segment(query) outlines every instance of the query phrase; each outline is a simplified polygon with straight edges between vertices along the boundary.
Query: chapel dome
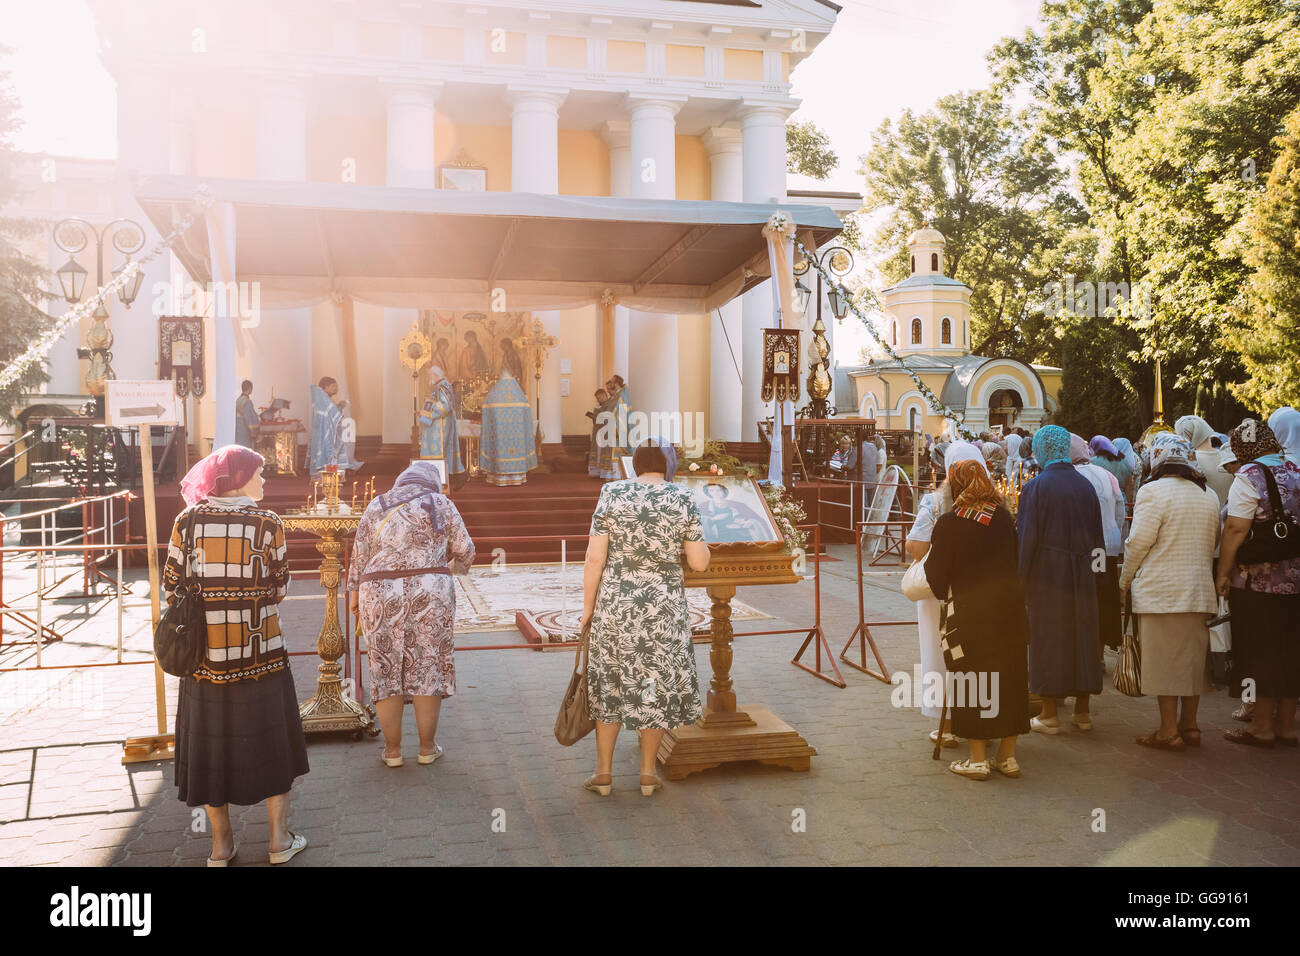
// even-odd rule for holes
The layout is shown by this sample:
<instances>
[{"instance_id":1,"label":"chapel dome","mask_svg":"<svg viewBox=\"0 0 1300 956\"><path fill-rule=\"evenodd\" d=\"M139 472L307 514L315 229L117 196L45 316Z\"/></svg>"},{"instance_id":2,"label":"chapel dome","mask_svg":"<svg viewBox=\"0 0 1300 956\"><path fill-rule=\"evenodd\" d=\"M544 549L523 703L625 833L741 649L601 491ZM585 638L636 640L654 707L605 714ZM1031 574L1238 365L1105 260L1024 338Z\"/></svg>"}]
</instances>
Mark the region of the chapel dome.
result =
<instances>
[{"instance_id":1,"label":"chapel dome","mask_svg":"<svg viewBox=\"0 0 1300 956\"><path fill-rule=\"evenodd\" d=\"M946 244L946 240L942 233L930 226L926 225L914 232L908 238L906 243L910 246L920 244Z\"/></svg>"}]
</instances>

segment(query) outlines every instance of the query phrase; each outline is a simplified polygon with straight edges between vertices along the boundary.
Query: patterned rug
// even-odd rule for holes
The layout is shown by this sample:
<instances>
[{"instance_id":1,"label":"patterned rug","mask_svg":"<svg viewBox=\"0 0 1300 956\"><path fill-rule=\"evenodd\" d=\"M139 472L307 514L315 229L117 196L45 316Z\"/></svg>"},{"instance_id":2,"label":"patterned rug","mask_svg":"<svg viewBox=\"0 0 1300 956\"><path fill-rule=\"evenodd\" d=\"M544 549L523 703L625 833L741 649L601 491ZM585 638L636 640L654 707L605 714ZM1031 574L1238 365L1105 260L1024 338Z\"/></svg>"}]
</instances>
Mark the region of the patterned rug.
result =
<instances>
[{"instance_id":1,"label":"patterned rug","mask_svg":"<svg viewBox=\"0 0 1300 956\"><path fill-rule=\"evenodd\" d=\"M582 564L569 564L566 580L562 582L560 564L509 564L505 567L475 566L468 576L456 576L456 632L469 633L516 629L516 611L526 611L540 630L553 638L563 633L576 634L582 603ZM711 600L702 588L691 588L686 591L692 630L698 634L709 630ZM734 598L731 603L733 621L759 620L771 617Z\"/></svg>"}]
</instances>

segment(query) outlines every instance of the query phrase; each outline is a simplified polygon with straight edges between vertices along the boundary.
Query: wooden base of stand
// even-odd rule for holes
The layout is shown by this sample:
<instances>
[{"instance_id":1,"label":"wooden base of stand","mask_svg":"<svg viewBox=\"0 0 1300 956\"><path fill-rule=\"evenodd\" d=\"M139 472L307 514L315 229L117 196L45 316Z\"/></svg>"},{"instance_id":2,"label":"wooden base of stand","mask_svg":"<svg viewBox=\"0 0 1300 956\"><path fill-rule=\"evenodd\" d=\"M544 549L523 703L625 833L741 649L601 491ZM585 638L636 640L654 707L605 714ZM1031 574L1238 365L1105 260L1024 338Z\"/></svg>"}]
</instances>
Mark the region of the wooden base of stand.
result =
<instances>
[{"instance_id":1,"label":"wooden base of stand","mask_svg":"<svg viewBox=\"0 0 1300 956\"><path fill-rule=\"evenodd\" d=\"M122 764L174 759L175 738L172 734L129 737L123 743Z\"/></svg>"},{"instance_id":2,"label":"wooden base of stand","mask_svg":"<svg viewBox=\"0 0 1300 956\"><path fill-rule=\"evenodd\" d=\"M665 777L670 780L680 780L693 773L733 762L753 761L798 771L810 771L810 758L818 753L793 728L764 708L754 707L745 712L707 713L698 724L665 731L658 753L658 760L663 765Z\"/></svg>"}]
</instances>

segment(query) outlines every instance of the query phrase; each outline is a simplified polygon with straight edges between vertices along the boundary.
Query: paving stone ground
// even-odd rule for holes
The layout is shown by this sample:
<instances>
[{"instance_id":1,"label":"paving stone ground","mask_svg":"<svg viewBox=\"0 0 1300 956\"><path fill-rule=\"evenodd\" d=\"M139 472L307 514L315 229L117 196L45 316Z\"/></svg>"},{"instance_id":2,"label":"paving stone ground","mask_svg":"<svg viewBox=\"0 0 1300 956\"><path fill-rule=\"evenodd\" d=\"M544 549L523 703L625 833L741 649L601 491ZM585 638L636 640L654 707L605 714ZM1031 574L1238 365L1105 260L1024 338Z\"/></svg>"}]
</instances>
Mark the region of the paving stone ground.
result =
<instances>
[{"instance_id":1,"label":"paving stone ground","mask_svg":"<svg viewBox=\"0 0 1300 956\"><path fill-rule=\"evenodd\" d=\"M457 655L458 695L445 703L438 738L447 755L431 767L384 768L378 740L309 739L311 770L293 789L291 825L311 842L294 866L371 865L717 864L1296 865L1300 855L1300 751L1258 751L1221 741L1234 705L1222 692L1202 700L1203 749L1182 754L1154 752L1135 746L1132 738L1157 726L1154 699L1128 699L1110 689L1093 703L1095 731L1022 738L1018 751L1023 777L973 782L946 772L953 750L934 762L926 735L932 726L918 711L891 706L891 687L844 667L847 689L838 689L789 664L801 638L791 636L737 637L733 675L741 705L764 705L798 729L819 752L807 774L749 764L712 769L666 786L650 800L638 794L635 737L625 733L615 759L614 794L605 800L580 789L595 762L592 739L564 749L550 732L572 660L568 653L464 651ZM210 845L190 809L176 801L170 763L120 765L122 737L152 730L152 669L136 666L37 675L0 674L0 864L201 866ZM45 663L114 658L116 608L107 600L91 615L75 601L60 609L72 637L47 649ZM838 654L858 620L852 549L833 546L839 561L823 564L822 611L827 638ZM740 590L738 597L775 617L741 626L753 630L808 626L812 621L812 583ZM282 611L293 649L310 650L324 607L309 582L298 582ZM899 620L913 616L894 574L872 576L865 586L869 620ZM233 808L242 865L264 865L268 855L264 808ZM917 658L915 626L875 631L889 670L911 670ZM149 642L140 584L127 616L127 659L140 657ZM294 658L294 676L304 700L316 681L313 658ZM32 660L32 647L0 646L0 668ZM519 636L509 633L465 636L464 643L506 643ZM707 644L696 647L702 687L710 675ZM415 754L414 724L408 708L405 750ZM169 721L175 706L175 680L168 679Z\"/></svg>"}]
</instances>

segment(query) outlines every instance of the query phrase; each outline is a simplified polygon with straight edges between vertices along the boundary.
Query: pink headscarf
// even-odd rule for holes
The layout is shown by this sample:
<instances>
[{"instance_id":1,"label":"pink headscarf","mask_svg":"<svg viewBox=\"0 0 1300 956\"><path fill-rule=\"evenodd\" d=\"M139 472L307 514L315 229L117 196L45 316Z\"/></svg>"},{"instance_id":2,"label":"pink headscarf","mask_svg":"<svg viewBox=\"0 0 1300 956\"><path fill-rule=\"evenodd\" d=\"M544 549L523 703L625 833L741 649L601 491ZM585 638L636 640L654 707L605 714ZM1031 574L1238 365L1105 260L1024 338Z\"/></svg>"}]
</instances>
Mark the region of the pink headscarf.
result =
<instances>
[{"instance_id":1,"label":"pink headscarf","mask_svg":"<svg viewBox=\"0 0 1300 956\"><path fill-rule=\"evenodd\" d=\"M231 444L216 450L196 463L180 482L181 494L187 505L193 506L210 496L220 496L239 489L246 485L264 465L263 456L243 446Z\"/></svg>"}]
</instances>

